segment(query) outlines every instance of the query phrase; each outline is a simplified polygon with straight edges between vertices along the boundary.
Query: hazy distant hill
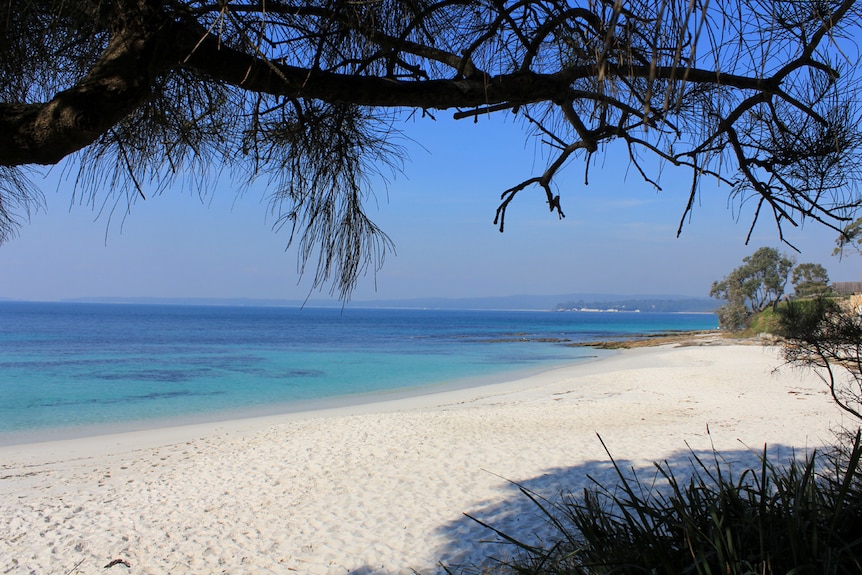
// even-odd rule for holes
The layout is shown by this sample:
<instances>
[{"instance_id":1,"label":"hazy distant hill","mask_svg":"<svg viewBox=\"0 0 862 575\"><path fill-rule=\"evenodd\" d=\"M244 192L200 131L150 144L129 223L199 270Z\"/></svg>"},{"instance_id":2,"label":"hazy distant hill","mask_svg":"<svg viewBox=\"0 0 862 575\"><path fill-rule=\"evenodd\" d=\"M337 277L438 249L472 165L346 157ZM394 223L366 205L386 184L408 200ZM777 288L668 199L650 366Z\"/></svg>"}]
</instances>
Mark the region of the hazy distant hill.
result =
<instances>
[{"instance_id":1,"label":"hazy distant hill","mask_svg":"<svg viewBox=\"0 0 862 575\"><path fill-rule=\"evenodd\" d=\"M660 312L670 313L679 312L714 312L719 306L715 300L707 298L675 298L653 297L639 297L641 298L617 299L586 299L568 300L557 305L556 310L573 310L592 309L625 311Z\"/></svg>"},{"instance_id":2,"label":"hazy distant hill","mask_svg":"<svg viewBox=\"0 0 862 575\"><path fill-rule=\"evenodd\" d=\"M448 298L416 298L373 300L355 300L348 303L345 307L360 308L462 309L489 310L538 310L547 311L576 308L633 310L663 312L713 312L718 306L716 301L708 298L694 298L689 296L663 295L566 294L562 295L520 295L497 297ZM94 303L186 305L269 306L343 307L343 303L336 300L289 300L237 298L82 298L73 301Z\"/></svg>"},{"instance_id":3,"label":"hazy distant hill","mask_svg":"<svg viewBox=\"0 0 862 575\"><path fill-rule=\"evenodd\" d=\"M521 310L557 310L577 308L632 310L663 312L713 312L718 306L715 300L708 298L695 298L688 296L663 295L657 296L594 294L571 294L543 296L532 295L474 298L422 298L412 299L352 302L350 305L358 307L394 307L440 309L474 309L488 310L492 309Z\"/></svg>"}]
</instances>

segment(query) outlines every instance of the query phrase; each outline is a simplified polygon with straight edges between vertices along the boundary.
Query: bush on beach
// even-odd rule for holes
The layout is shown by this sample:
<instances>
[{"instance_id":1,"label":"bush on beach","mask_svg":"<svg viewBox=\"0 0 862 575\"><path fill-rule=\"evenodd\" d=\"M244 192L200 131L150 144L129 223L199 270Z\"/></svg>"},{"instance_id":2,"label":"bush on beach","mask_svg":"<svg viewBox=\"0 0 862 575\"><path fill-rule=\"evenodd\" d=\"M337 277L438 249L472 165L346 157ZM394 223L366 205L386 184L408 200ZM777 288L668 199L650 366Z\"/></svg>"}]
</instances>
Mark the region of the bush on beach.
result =
<instances>
[{"instance_id":1,"label":"bush on beach","mask_svg":"<svg viewBox=\"0 0 862 575\"><path fill-rule=\"evenodd\" d=\"M859 432L844 437L838 447L780 465L768 460L765 449L759 457L760 467L745 469L737 476L715 451L712 461L705 461L692 451L690 473L682 480L667 463L655 464L656 474L648 483L626 472L611 458L619 482L612 489L596 482L580 496L571 495L555 504L522 487L522 494L529 497L554 528L557 535L550 546L534 546L487 525L497 535L517 548L516 559L474 572L483 573L544 575L677 574L718 575L741 574L839 574L862 573L862 443Z\"/></svg>"}]
</instances>

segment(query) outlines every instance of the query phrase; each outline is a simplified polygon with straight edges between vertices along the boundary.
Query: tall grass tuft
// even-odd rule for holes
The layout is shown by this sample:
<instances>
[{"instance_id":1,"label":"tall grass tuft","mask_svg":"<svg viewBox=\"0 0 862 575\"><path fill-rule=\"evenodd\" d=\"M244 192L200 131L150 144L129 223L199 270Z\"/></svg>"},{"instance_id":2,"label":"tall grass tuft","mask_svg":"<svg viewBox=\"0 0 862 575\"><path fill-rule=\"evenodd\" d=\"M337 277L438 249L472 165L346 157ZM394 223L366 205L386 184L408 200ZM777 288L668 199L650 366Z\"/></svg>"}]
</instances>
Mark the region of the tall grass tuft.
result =
<instances>
[{"instance_id":1,"label":"tall grass tuft","mask_svg":"<svg viewBox=\"0 0 862 575\"><path fill-rule=\"evenodd\" d=\"M517 560L500 563L492 572L536 575L551 574L591 575L694 574L701 575L862 574L862 443L858 432L841 447L826 453L813 452L803 460L793 460L781 466L768 461L765 448L758 467L746 469L736 476L715 451L710 461L705 461L692 451L686 480L680 480L667 463L655 464L656 474L648 483L623 471L611 457L619 483L610 489L596 481L579 496L571 495L554 504L524 488L520 489L545 515L557 534L552 545L539 547L527 544L488 525L497 535L517 547Z\"/></svg>"}]
</instances>

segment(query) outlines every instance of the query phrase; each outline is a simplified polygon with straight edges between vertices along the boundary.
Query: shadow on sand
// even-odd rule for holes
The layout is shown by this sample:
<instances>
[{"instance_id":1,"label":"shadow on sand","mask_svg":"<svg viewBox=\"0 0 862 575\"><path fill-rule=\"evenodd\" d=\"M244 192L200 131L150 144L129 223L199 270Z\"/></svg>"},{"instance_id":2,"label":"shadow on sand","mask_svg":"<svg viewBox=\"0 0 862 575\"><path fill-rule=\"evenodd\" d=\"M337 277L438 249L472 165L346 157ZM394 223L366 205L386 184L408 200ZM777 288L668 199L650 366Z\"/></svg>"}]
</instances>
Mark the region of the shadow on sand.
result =
<instances>
[{"instance_id":1,"label":"shadow on sand","mask_svg":"<svg viewBox=\"0 0 862 575\"><path fill-rule=\"evenodd\" d=\"M483 568L491 567L518 555L518 547L505 541L480 521L521 542L548 547L558 538L558 532L536 504L523 491L552 503L560 503L565 496L582 500L583 489L599 485L611 491L621 482L609 457L603 461L589 461L576 466L549 469L541 475L516 483L509 483L507 495L501 499L480 504L470 513L475 519L465 515L439 528L449 542L435 553L442 567L431 570L422 570L420 575L433 575L445 572L444 565L453 573L466 574L488 573ZM759 450L746 448L716 453L711 451L681 450L662 460L680 482L686 482L697 465L695 457L711 468L718 462L725 477L732 476L736 481L746 469L760 470L763 446ZM662 482L654 464L635 464L628 460L616 460L617 465L627 478L635 477L644 489L661 488ZM804 457L811 452L782 445L770 445L767 449L767 460L778 468L786 465L790 460ZM364 571L369 575L375 571Z\"/></svg>"}]
</instances>

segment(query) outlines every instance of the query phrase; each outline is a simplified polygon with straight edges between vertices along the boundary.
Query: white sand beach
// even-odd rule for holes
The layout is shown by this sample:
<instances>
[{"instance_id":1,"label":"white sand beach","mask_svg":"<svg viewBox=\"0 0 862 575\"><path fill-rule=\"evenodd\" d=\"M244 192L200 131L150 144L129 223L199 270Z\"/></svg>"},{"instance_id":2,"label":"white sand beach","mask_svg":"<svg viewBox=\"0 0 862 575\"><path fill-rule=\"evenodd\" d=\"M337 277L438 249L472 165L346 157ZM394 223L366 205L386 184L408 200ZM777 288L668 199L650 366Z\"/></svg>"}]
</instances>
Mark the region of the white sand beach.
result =
<instances>
[{"instance_id":1,"label":"white sand beach","mask_svg":"<svg viewBox=\"0 0 862 575\"><path fill-rule=\"evenodd\" d=\"M788 369L773 371L781 362L776 348L739 345L706 345L684 347L666 346L628 350L609 358L547 372L520 381L339 409L0 448L0 573L93 574L115 559L127 561L106 571L140 574L225 573L379 574L437 573L438 563L467 564L511 552L465 512L523 538L547 532L545 523L515 482L553 500L561 491L578 491L588 484L588 474L600 481L614 481L598 433L621 465L642 469L649 478L652 460L686 460L688 449L710 450L712 443L733 463L751 465L766 442L780 458L831 442L837 425L856 426L830 401L823 383L812 374Z\"/></svg>"}]
</instances>

